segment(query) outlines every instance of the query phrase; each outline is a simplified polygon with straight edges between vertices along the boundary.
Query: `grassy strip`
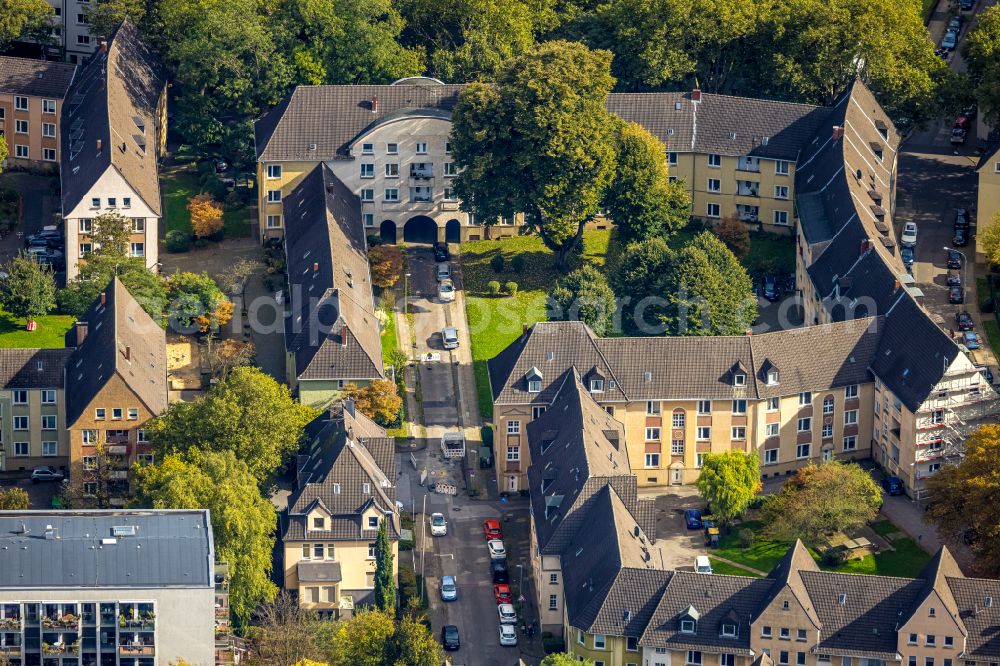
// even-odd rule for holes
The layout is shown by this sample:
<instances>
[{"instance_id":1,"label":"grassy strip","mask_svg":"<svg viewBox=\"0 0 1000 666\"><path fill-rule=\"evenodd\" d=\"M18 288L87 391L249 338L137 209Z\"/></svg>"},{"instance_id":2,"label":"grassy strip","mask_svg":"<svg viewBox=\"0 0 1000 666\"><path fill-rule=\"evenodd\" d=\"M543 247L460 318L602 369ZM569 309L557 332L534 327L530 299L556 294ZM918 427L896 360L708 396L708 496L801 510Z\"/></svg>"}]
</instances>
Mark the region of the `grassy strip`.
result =
<instances>
[{"instance_id":1,"label":"grassy strip","mask_svg":"<svg viewBox=\"0 0 1000 666\"><path fill-rule=\"evenodd\" d=\"M710 557L709 560L714 574L739 576L759 578L759 574L750 571L741 567L735 566L723 561Z\"/></svg>"},{"instance_id":2,"label":"grassy strip","mask_svg":"<svg viewBox=\"0 0 1000 666\"><path fill-rule=\"evenodd\" d=\"M983 327L985 335L991 348L995 354L1000 354L1000 327L992 317L983 319Z\"/></svg>"},{"instance_id":3,"label":"grassy strip","mask_svg":"<svg viewBox=\"0 0 1000 666\"><path fill-rule=\"evenodd\" d=\"M894 550L881 552L877 555L868 555L862 558L849 560L835 567L820 567L825 570L843 573L890 576L912 578L918 575L930 558L915 542L908 538L902 538L892 542Z\"/></svg>"},{"instance_id":4,"label":"grassy strip","mask_svg":"<svg viewBox=\"0 0 1000 666\"><path fill-rule=\"evenodd\" d=\"M65 334L72 327L75 317L68 315L46 315L36 318L37 327L35 331L29 331L25 330L26 320L22 318L18 318L4 311L0 311L0 348L65 348Z\"/></svg>"}]
</instances>

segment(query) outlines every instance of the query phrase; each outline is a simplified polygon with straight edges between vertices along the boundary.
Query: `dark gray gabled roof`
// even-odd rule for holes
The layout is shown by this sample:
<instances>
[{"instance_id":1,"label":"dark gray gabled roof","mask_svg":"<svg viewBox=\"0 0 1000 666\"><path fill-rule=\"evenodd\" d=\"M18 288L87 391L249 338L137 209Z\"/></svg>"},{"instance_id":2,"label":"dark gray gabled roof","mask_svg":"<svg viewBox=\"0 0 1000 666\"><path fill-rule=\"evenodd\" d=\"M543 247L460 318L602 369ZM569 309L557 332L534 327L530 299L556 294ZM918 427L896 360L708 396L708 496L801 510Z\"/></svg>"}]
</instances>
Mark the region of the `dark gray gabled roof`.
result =
<instances>
[{"instance_id":1,"label":"dark gray gabled roof","mask_svg":"<svg viewBox=\"0 0 1000 666\"><path fill-rule=\"evenodd\" d=\"M39 388L58 389L64 387L64 375L66 362L72 353L73 349L29 349L1 348L0 353L0 386L6 389L26 389Z\"/></svg>"},{"instance_id":2,"label":"dark gray gabled roof","mask_svg":"<svg viewBox=\"0 0 1000 666\"><path fill-rule=\"evenodd\" d=\"M211 524L208 510L103 510L99 511L0 511L0 589L39 588L62 590L77 588L156 588L160 587L213 588L215 558ZM124 527L117 532L129 534L116 537L115 527ZM50 525L52 538L45 538Z\"/></svg>"},{"instance_id":3,"label":"dark gray gabled roof","mask_svg":"<svg viewBox=\"0 0 1000 666\"><path fill-rule=\"evenodd\" d=\"M358 198L332 172L324 163L316 166L283 202L291 316L285 318L286 348L294 355L296 376L300 379L333 380L377 379L383 376L380 337L367 258L367 246Z\"/></svg>"},{"instance_id":4,"label":"dark gray gabled roof","mask_svg":"<svg viewBox=\"0 0 1000 666\"><path fill-rule=\"evenodd\" d=\"M390 535L396 539L399 528L396 511L396 470L393 440L382 430L376 438L355 431L354 424L357 419L351 403L338 402L331 405L306 427L306 442L298 459L296 489L289 501L288 522L283 539L325 538L334 540L374 538L376 532L361 523L361 514L372 507L383 514L392 515ZM306 523L306 514L318 506L331 516L330 530L313 530Z\"/></svg>"},{"instance_id":5,"label":"dark gray gabled roof","mask_svg":"<svg viewBox=\"0 0 1000 666\"><path fill-rule=\"evenodd\" d=\"M612 484L630 512L636 509L637 481L631 472L625 447L625 428L598 405L580 383L572 369L565 374L557 397L546 411L527 425L527 434L532 463L527 471L537 544L542 553L557 554L579 528L586 516L593 498L605 485Z\"/></svg>"},{"instance_id":6,"label":"dark gray gabled roof","mask_svg":"<svg viewBox=\"0 0 1000 666\"><path fill-rule=\"evenodd\" d=\"M966 631L966 659L988 658L995 662L1000 655L1000 633L997 629L1000 625L1000 580L965 578L959 573L946 576L947 583L958 609L958 616Z\"/></svg>"},{"instance_id":7,"label":"dark gray gabled roof","mask_svg":"<svg viewBox=\"0 0 1000 666\"><path fill-rule=\"evenodd\" d=\"M152 414L160 415L167 408L167 393L165 332L142 308L116 276L80 319L87 323L87 334L81 345L74 351L66 365L66 422L70 427L116 373Z\"/></svg>"},{"instance_id":8,"label":"dark gray gabled roof","mask_svg":"<svg viewBox=\"0 0 1000 666\"><path fill-rule=\"evenodd\" d=\"M0 93L31 96L62 100L73 80L77 66L69 63L4 56L0 56Z\"/></svg>"},{"instance_id":9,"label":"dark gray gabled roof","mask_svg":"<svg viewBox=\"0 0 1000 666\"><path fill-rule=\"evenodd\" d=\"M61 157L62 209L66 214L83 199L101 176L110 168L116 169L153 212L159 215L161 210L157 163L159 122L157 114L159 100L166 88L166 73L157 56L143 40L136 27L127 17L108 41L107 54L98 51L81 70L66 96L61 123Z\"/></svg>"}]
</instances>

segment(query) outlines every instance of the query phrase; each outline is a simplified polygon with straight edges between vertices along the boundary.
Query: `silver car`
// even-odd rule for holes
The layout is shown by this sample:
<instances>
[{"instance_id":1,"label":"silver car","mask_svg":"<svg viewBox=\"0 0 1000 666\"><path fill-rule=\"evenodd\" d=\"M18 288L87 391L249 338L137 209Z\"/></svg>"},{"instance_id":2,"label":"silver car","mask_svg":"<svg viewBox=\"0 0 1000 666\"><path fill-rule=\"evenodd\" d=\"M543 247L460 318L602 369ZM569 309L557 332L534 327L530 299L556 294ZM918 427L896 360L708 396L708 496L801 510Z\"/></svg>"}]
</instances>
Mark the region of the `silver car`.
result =
<instances>
[{"instance_id":1,"label":"silver car","mask_svg":"<svg viewBox=\"0 0 1000 666\"><path fill-rule=\"evenodd\" d=\"M441 579L441 587L440 592L442 601L453 601L457 600L457 586L454 577L450 576L443 576Z\"/></svg>"},{"instance_id":2,"label":"silver car","mask_svg":"<svg viewBox=\"0 0 1000 666\"><path fill-rule=\"evenodd\" d=\"M441 331L443 347L448 350L459 348L459 341L457 331L457 329L453 327L446 327Z\"/></svg>"}]
</instances>

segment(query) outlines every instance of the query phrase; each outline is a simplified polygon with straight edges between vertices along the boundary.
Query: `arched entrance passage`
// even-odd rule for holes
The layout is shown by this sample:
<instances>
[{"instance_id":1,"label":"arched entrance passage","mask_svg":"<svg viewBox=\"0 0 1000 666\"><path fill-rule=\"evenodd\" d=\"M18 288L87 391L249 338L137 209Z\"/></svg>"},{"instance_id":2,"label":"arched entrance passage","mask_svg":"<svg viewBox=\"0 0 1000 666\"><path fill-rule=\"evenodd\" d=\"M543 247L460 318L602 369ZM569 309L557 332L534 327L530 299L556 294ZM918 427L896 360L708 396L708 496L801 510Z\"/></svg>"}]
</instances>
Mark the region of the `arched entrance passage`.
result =
<instances>
[{"instance_id":1,"label":"arched entrance passage","mask_svg":"<svg viewBox=\"0 0 1000 666\"><path fill-rule=\"evenodd\" d=\"M392 244L396 244L396 236L397 232L395 223L389 219L381 223L380 228L380 237L383 242Z\"/></svg>"},{"instance_id":2,"label":"arched entrance passage","mask_svg":"<svg viewBox=\"0 0 1000 666\"><path fill-rule=\"evenodd\" d=\"M423 243L430 244L437 241L438 228L434 220L429 217L420 215L412 218L405 223L404 230L404 241L408 243Z\"/></svg>"},{"instance_id":3,"label":"arched entrance passage","mask_svg":"<svg viewBox=\"0 0 1000 666\"><path fill-rule=\"evenodd\" d=\"M461 240L461 224L459 220L455 219L450 219L446 224L446 229L445 238L447 243L459 243Z\"/></svg>"}]
</instances>

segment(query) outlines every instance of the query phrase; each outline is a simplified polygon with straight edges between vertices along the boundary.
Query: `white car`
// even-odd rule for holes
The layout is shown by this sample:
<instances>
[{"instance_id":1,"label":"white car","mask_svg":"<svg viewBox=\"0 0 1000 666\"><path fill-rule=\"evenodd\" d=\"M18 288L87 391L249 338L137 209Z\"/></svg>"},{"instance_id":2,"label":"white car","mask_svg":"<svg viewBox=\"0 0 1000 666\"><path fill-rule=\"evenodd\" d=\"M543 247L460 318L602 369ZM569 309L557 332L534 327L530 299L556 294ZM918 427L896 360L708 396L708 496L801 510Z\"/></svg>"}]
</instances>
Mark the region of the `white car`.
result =
<instances>
[{"instance_id":1,"label":"white car","mask_svg":"<svg viewBox=\"0 0 1000 666\"><path fill-rule=\"evenodd\" d=\"M445 280L450 280L451 278L450 264L446 262L437 265L436 270L437 281L441 282Z\"/></svg>"},{"instance_id":2,"label":"white car","mask_svg":"<svg viewBox=\"0 0 1000 666\"><path fill-rule=\"evenodd\" d=\"M447 350L457 349L459 345L458 333L456 327L446 327L441 332L443 348Z\"/></svg>"},{"instance_id":3,"label":"white car","mask_svg":"<svg viewBox=\"0 0 1000 666\"><path fill-rule=\"evenodd\" d=\"M708 556L696 556L695 573L702 574L712 574L713 572Z\"/></svg>"},{"instance_id":4,"label":"white car","mask_svg":"<svg viewBox=\"0 0 1000 666\"><path fill-rule=\"evenodd\" d=\"M503 603L498 605L498 613L501 624L515 625L517 621L517 618L515 610L512 604Z\"/></svg>"},{"instance_id":5,"label":"white car","mask_svg":"<svg viewBox=\"0 0 1000 666\"><path fill-rule=\"evenodd\" d=\"M453 283L450 279L439 282L438 289L439 300L445 303L455 301L455 288Z\"/></svg>"},{"instance_id":6,"label":"white car","mask_svg":"<svg viewBox=\"0 0 1000 666\"><path fill-rule=\"evenodd\" d=\"M904 226L900 241L902 245L912 247L917 244L917 234L918 230L915 222L907 222Z\"/></svg>"},{"instance_id":7,"label":"white car","mask_svg":"<svg viewBox=\"0 0 1000 666\"><path fill-rule=\"evenodd\" d=\"M488 540L487 544L490 554L491 560L506 560L506 551L503 542L500 540Z\"/></svg>"},{"instance_id":8,"label":"white car","mask_svg":"<svg viewBox=\"0 0 1000 666\"><path fill-rule=\"evenodd\" d=\"M508 624L499 624L499 641L501 646L517 646L517 637L514 625Z\"/></svg>"},{"instance_id":9,"label":"white car","mask_svg":"<svg viewBox=\"0 0 1000 666\"><path fill-rule=\"evenodd\" d=\"M432 513L430 520L431 532L432 536L443 536L447 535L447 523L442 513Z\"/></svg>"}]
</instances>

